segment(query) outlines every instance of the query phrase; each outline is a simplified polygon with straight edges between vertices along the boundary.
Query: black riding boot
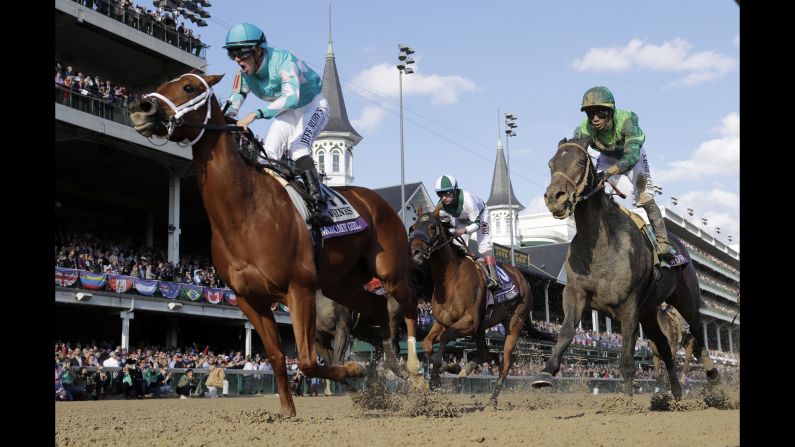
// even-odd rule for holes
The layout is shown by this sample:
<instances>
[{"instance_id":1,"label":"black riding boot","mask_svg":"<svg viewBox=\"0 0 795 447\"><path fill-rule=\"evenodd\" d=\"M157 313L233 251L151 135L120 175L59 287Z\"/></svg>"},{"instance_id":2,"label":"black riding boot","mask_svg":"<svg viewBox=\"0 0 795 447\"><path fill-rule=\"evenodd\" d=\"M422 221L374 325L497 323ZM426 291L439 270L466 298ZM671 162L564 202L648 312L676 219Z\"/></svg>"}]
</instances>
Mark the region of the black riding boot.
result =
<instances>
[{"instance_id":1,"label":"black riding boot","mask_svg":"<svg viewBox=\"0 0 795 447\"><path fill-rule=\"evenodd\" d=\"M310 215L308 222L317 226L327 226L335 224L326 206L326 201L320 186L319 178L312 156L306 155L295 161L295 167L305 184L309 193L313 199L308 202L310 210Z\"/></svg>"},{"instance_id":2,"label":"black riding boot","mask_svg":"<svg viewBox=\"0 0 795 447\"><path fill-rule=\"evenodd\" d=\"M494 256L487 255L483 257L489 274L489 280L487 286L491 291L496 292L499 288L500 285L496 269L496 261Z\"/></svg>"},{"instance_id":3,"label":"black riding boot","mask_svg":"<svg viewBox=\"0 0 795 447\"><path fill-rule=\"evenodd\" d=\"M654 201L650 200L642 205L648 216L650 224L654 230L657 241L659 257L670 263L675 257L675 256L671 249L662 215L658 207Z\"/></svg>"}]
</instances>

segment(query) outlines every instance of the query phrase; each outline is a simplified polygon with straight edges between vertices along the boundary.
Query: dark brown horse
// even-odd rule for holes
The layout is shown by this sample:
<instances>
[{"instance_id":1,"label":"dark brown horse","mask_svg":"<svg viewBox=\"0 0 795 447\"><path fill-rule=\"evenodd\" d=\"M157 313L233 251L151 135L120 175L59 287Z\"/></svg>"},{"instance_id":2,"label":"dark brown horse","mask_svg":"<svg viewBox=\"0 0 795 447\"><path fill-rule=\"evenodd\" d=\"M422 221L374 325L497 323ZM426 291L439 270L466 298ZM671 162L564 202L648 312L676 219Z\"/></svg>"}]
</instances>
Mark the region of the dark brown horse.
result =
<instances>
[{"instance_id":1,"label":"dark brown horse","mask_svg":"<svg viewBox=\"0 0 795 447\"><path fill-rule=\"evenodd\" d=\"M133 105L131 118L136 130L146 137L153 135L191 144L199 188L212 231L211 252L214 263L224 281L236 292L238 305L259 334L273 366L280 397L281 411L289 415L295 415L295 406L289 391L284 356L271 304L277 301L289 306L299 359L299 367L309 377L319 377L342 382L365 375L364 367L352 361L342 365L317 365L315 343L315 292L319 287L325 295L355 311L374 316L382 328L388 367L397 364L391 345L386 306L380 305L361 287L375 275L380 278L388 292L396 298L404 312L410 347L414 342L417 304L409 284L410 263L404 227L394 210L374 191L358 187L336 188L355 208L367 224L366 230L347 236L325 240L319 259L315 260L310 234L286 191L274 177L255 170L236 150L211 86L220 81L222 76L204 76L185 74L160 86L154 94L145 95L145 100ZM407 367L412 374L418 372L419 364L414 350L410 349Z\"/></svg>"},{"instance_id":2,"label":"dark brown horse","mask_svg":"<svg viewBox=\"0 0 795 447\"><path fill-rule=\"evenodd\" d=\"M695 338L685 328L685 322L683 318L676 309L663 303L657 310L657 320L669 344L675 362L680 345L685 349L683 372L679 380L684 382L686 375L689 370L690 361L695 347ZM656 380L660 381L661 356L655 343L650 340L650 345L653 355L653 376Z\"/></svg>"},{"instance_id":3,"label":"dark brown horse","mask_svg":"<svg viewBox=\"0 0 795 447\"><path fill-rule=\"evenodd\" d=\"M572 340L584 309L589 307L620 321L622 333L622 346L620 365L627 393L632 395L634 377L633 354L639 321L649 338L656 344L665 363L672 391L676 399L682 398L682 387L676 376L670 347L657 322L657 308L663 300L675 307L689 324L696 340L695 352L703 361L710 383L719 382L719 374L707 351L699 313L701 299L697 277L692 261L673 268L662 268L659 281L655 277L651 244L634 225L632 220L611 203L607 195L598 191L603 185L596 182L596 172L587 150L591 140L583 139L569 141L565 139L560 142L556 153L549 163L552 177L544 196L547 207L555 218L564 219L574 214L577 233L570 243L565 266L568 280L563 292L564 320L553 352L544 369L531 381L534 387L551 386L560 366L561 356ZM685 247L673 236L669 235L680 254L688 257Z\"/></svg>"},{"instance_id":4,"label":"dark brown horse","mask_svg":"<svg viewBox=\"0 0 795 447\"><path fill-rule=\"evenodd\" d=\"M463 256L450 245L451 239L448 233L448 227L441 222L436 213L426 213L419 217L410 234L410 244L413 262L418 269L429 263L433 283L432 310L435 321L423 343L424 352L432 361L434 379L438 379L438 374L445 371L456 372L458 367L444 363L444 351L448 342L460 337L473 336L477 349L477 356L460 371L459 377L466 377L479 363L490 360L485 338L485 330L501 322L506 329L502 367L497 384L490 400L495 404L503 383L510 370L512 354L519 336L532 308L532 295L528 282L517 269L509 265L500 264L518 289L518 296L513 299L494 305L486 316L486 278L474 259ZM433 346L434 341L439 341L439 352L434 355Z\"/></svg>"},{"instance_id":5,"label":"dark brown horse","mask_svg":"<svg viewBox=\"0 0 795 447\"><path fill-rule=\"evenodd\" d=\"M375 358L380 358L383 353L381 331L374 318L352 311L344 306L324 296L320 291L316 292L316 346L317 352L328 364L341 365L345 363L345 359L351 335L374 346ZM389 332L392 338L391 343L395 352L399 352L398 335L400 327L400 306L394 298L388 295L384 297L372 293L373 298L383 303L389 316ZM325 394L331 394L331 381L326 379L326 389Z\"/></svg>"}]
</instances>

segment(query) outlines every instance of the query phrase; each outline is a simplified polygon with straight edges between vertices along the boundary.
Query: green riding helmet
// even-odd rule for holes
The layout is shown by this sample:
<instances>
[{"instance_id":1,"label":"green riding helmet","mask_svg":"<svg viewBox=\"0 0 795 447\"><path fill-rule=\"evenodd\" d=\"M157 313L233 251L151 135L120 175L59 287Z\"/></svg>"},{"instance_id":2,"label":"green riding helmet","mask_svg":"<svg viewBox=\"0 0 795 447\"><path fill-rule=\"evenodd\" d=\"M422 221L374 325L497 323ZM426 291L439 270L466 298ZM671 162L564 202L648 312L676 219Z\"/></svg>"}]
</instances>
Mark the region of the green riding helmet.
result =
<instances>
[{"instance_id":1,"label":"green riding helmet","mask_svg":"<svg viewBox=\"0 0 795 447\"><path fill-rule=\"evenodd\" d=\"M608 88L601 86L597 86L586 91L583 97L581 111L585 111L586 108L595 107L606 107L612 110L615 110L615 101L612 93Z\"/></svg>"},{"instance_id":2,"label":"green riding helmet","mask_svg":"<svg viewBox=\"0 0 795 447\"><path fill-rule=\"evenodd\" d=\"M226 49L242 47L264 47L267 43L264 32L257 26L247 23L242 23L236 25L230 29L226 36L226 42L223 48Z\"/></svg>"},{"instance_id":3,"label":"green riding helmet","mask_svg":"<svg viewBox=\"0 0 795 447\"><path fill-rule=\"evenodd\" d=\"M458 189L458 185L457 181L453 176L449 175L442 175L436 180L435 187L435 191L438 193L442 193Z\"/></svg>"}]
</instances>

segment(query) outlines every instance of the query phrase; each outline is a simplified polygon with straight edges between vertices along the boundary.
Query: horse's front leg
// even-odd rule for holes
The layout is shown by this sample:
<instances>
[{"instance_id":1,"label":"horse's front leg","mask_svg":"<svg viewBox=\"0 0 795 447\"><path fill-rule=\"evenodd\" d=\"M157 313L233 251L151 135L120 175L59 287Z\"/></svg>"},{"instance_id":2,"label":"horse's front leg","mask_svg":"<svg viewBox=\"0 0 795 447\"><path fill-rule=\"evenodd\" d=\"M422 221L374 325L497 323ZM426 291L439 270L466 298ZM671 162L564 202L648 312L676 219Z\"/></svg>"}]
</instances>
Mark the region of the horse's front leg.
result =
<instances>
[{"instance_id":1,"label":"horse's front leg","mask_svg":"<svg viewBox=\"0 0 795 447\"><path fill-rule=\"evenodd\" d=\"M318 364L315 345L316 323L316 316L315 291L304 287L292 284L286 297L290 311L298 356L299 367L307 378L318 377L347 383L346 379L365 377L365 368L356 362L347 362L344 366L330 365L323 366Z\"/></svg>"},{"instance_id":2,"label":"horse's front leg","mask_svg":"<svg viewBox=\"0 0 795 447\"><path fill-rule=\"evenodd\" d=\"M564 312L564 318L557 341L552 353L543 370L531 380L531 385L535 388L547 387L552 385L555 376L560 370L561 357L571 342L576 332L576 328L581 318L583 310L586 304L586 292L568 285L564 287L563 294L562 305Z\"/></svg>"},{"instance_id":3,"label":"horse's front leg","mask_svg":"<svg viewBox=\"0 0 795 447\"><path fill-rule=\"evenodd\" d=\"M438 373L439 369L441 366L441 362L438 364L434 363L438 360L434 357L433 342L444 332L445 328L438 321L434 321L432 326L422 343L426 358L431 360L434 370L434 378Z\"/></svg>"},{"instance_id":4,"label":"horse's front leg","mask_svg":"<svg viewBox=\"0 0 795 447\"><path fill-rule=\"evenodd\" d=\"M440 373L447 371L449 365L445 362L444 358L446 347L449 341L458 338L473 335L475 332L475 322L469 314L465 314L465 316L447 328L441 335L439 341L439 352L435 355L439 357L439 360L440 365L439 370ZM436 368L436 359L434 364Z\"/></svg>"},{"instance_id":5,"label":"horse's front leg","mask_svg":"<svg viewBox=\"0 0 795 447\"><path fill-rule=\"evenodd\" d=\"M282 350L278 327L269 303L262 299L250 301L246 298L238 295L237 300L238 306L252 324L259 335L272 366L280 399L282 413L289 416L295 416L296 410L289 387L285 357Z\"/></svg>"},{"instance_id":6,"label":"horse's front leg","mask_svg":"<svg viewBox=\"0 0 795 447\"><path fill-rule=\"evenodd\" d=\"M676 373L676 369L672 353L672 349L667 338L661 329L656 319L656 315L646 315L641 317L641 323L649 339L656 345L658 354L666 366L670 387L673 394L677 400L681 399L682 393L682 388ZM631 364L629 373L634 377L634 369ZM655 368L659 365L659 361L655 356ZM624 365L623 352L621 364ZM624 325L622 321L622 333ZM634 342L632 345L634 352ZM627 373L622 370L622 374Z\"/></svg>"}]
</instances>

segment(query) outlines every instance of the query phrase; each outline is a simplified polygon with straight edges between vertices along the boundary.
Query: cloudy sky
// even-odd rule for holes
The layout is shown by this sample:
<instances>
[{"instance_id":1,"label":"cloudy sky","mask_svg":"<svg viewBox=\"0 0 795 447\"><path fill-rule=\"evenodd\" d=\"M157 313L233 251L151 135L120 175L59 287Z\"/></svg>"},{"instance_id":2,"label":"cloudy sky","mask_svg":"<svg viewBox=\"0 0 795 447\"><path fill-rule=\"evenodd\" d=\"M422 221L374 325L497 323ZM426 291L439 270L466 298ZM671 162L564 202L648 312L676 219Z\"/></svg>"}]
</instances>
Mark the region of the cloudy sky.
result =
<instances>
[{"instance_id":1,"label":"cloudy sky","mask_svg":"<svg viewBox=\"0 0 795 447\"><path fill-rule=\"evenodd\" d=\"M603 84L614 92L618 107L638 113L655 184L664 187L658 203L686 216L686 208L695 209L694 221L708 218L707 230L713 233L720 227L719 240L739 242L739 8L733 0L641 2L619 0L607 2L461 1L425 1L377 2L361 0L335 1L332 5L332 32L333 46L349 117L364 140L354 148L354 177L357 185L375 188L400 184L399 81L396 67L399 43L415 48L415 73L403 78L405 162L406 182L422 181L431 194L435 178L446 172L457 177L461 186L486 200L489 196L498 138L504 129L503 113L511 112L518 116L517 136L509 140L513 187L520 202L527 208L522 214L546 211L541 198L551 175L546 165L561 138L570 136L585 115L578 110L585 89ZM272 47L289 49L322 75L329 35L328 0L306 0L297 5L257 1L216 1L210 9L209 26L198 30L210 47L207 72L228 74L215 91L223 99L228 96L235 67L222 50L225 33L234 24L245 20L263 28ZM254 131L265 133L271 121L258 120ZM250 97L242 111L251 111L260 100ZM671 196L680 199L673 208Z\"/></svg>"}]
</instances>

